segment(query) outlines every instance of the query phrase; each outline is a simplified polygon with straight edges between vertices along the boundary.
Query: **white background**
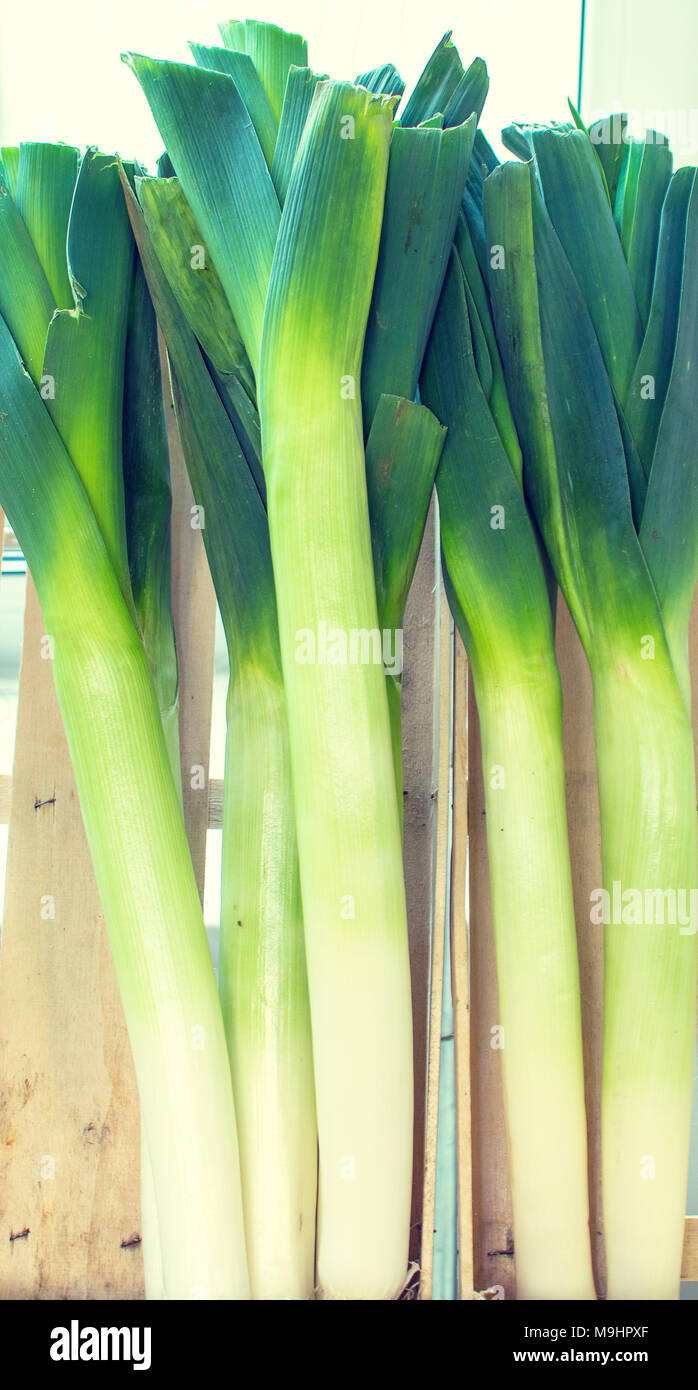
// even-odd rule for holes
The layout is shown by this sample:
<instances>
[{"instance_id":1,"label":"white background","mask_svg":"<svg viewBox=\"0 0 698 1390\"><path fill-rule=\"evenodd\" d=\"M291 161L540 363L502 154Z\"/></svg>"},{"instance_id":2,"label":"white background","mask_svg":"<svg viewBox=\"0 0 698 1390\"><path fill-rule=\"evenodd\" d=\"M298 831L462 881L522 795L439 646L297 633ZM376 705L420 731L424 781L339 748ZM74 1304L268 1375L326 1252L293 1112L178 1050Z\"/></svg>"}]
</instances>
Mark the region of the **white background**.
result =
<instances>
[{"instance_id":1,"label":"white background","mask_svg":"<svg viewBox=\"0 0 698 1390\"><path fill-rule=\"evenodd\" d=\"M128 49L157 57L188 60L187 40L217 44L217 21L233 17L264 19L302 33L309 41L309 64L317 71L349 79L384 62L393 61L411 86L440 38L450 28L466 65L476 55L486 58L492 81L484 127L493 143L498 129L513 119L566 119L566 97L577 99L581 0L443 0L354 0L345 6L335 0L267 0L254 10L229 11L217 0L45 0L22 4L5 0L0 18L0 143L15 144L22 140L59 140L80 145L93 144L151 165L163 148L135 78L119 60L120 53Z\"/></svg>"}]
</instances>

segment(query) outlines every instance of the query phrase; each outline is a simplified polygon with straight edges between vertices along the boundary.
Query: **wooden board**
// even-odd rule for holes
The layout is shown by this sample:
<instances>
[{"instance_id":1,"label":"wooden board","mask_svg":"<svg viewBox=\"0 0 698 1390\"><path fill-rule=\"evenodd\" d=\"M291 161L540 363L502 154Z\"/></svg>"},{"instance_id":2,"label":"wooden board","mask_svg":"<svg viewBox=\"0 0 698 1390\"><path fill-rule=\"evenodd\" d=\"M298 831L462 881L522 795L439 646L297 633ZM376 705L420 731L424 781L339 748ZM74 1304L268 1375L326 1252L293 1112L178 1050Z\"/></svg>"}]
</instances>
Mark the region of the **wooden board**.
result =
<instances>
[{"instance_id":1,"label":"wooden board","mask_svg":"<svg viewBox=\"0 0 698 1390\"><path fill-rule=\"evenodd\" d=\"M602 884L599 808L594 747L591 679L585 655L561 594L558 599L556 647L563 692L563 738L566 774L567 809L579 963L587 1119L592 1263L598 1292L605 1293L606 1286L601 1197L600 1104L603 1021L603 930L590 923L590 892Z\"/></svg>"},{"instance_id":2,"label":"wooden board","mask_svg":"<svg viewBox=\"0 0 698 1390\"><path fill-rule=\"evenodd\" d=\"M43 621L32 583L28 583L19 697L0 975L0 1287L4 1298L79 1299L136 1298L142 1296L142 1262L138 1246L121 1246L139 1232L139 1141L134 1077L126 1030L54 688L51 662L42 658Z\"/></svg>"},{"instance_id":3,"label":"wooden board","mask_svg":"<svg viewBox=\"0 0 698 1390\"><path fill-rule=\"evenodd\" d=\"M207 808L207 829L222 829L223 779L209 778L208 785ZM12 773L0 774L0 825L9 823L12 793Z\"/></svg>"},{"instance_id":4,"label":"wooden board","mask_svg":"<svg viewBox=\"0 0 698 1390\"><path fill-rule=\"evenodd\" d=\"M456 633L454 651L453 707L451 879L450 909L452 996L453 1002L456 1103L456 1138L458 1173L458 1286L460 1299L472 1299L474 1287L473 1206L471 1153L472 1149L470 1011L469 952L467 917L468 826L468 718L467 714L469 679L467 658L460 638Z\"/></svg>"},{"instance_id":5,"label":"wooden board","mask_svg":"<svg viewBox=\"0 0 698 1390\"><path fill-rule=\"evenodd\" d=\"M468 692L468 746L469 914L470 936L472 1161L472 1183L474 1264L473 1277L476 1291L495 1288L502 1297L511 1298L515 1293L512 1214L507 1164L503 1108L500 1052L490 1047L491 1029L499 1023L499 1014L489 884L484 787L479 722L471 682Z\"/></svg>"},{"instance_id":6,"label":"wooden board","mask_svg":"<svg viewBox=\"0 0 698 1390\"><path fill-rule=\"evenodd\" d=\"M682 1265L682 1279L694 1281L698 1280L698 1216L689 1216L686 1221Z\"/></svg>"},{"instance_id":7,"label":"wooden board","mask_svg":"<svg viewBox=\"0 0 698 1390\"><path fill-rule=\"evenodd\" d=\"M414 1091L413 1174L410 1251L410 1260L422 1262L422 1213L425 1152L427 1079L427 1044L430 1002L430 949L433 911L432 886L434 871L434 830L437 807L435 795L438 748L438 708L434 701L435 665L438 659L437 624L439 597L437 579L439 566L435 508L432 503L404 619L403 653L404 659L402 702L404 835L403 844L412 986Z\"/></svg>"},{"instance_id":8,"label":"wooden board","mask_svg":"<svg viewBox=\"0 0 698 1390\"><path fill-rule=\"evenodd\" d=\"M453 637L452 624L444 591L441 582L437 630L439 637L437 673L438 707L438 738L435 760L436 777L433 792L436 808L429 992L429 1017L426 1043L427 1079L423 1178L421 1267L419 1297L426 1302L432 1298L439 1095L442 999L443 993L448 861L450 733L452 705L452 669Z\"/></svg>"}]
</instances>

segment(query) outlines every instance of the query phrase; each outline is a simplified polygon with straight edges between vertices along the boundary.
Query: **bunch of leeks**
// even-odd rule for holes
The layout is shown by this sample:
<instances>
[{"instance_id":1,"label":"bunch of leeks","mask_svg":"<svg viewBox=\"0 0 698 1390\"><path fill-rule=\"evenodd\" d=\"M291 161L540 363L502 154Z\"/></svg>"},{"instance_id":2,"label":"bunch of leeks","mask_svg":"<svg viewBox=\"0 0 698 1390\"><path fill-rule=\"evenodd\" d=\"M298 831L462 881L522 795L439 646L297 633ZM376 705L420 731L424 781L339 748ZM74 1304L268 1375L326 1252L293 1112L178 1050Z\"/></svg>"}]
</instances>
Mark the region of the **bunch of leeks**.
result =
<instances>
[{"instance_id":1,"label":"bunch of leeks","mask_svg":"<svg viewBox=\"0 0 698 1390\"><path fill-rule=\"evenodd\" d=\"M402 616L436 477L447 595L471 662L481 726L519 1298L592 1298L579 985L566 821L559 678L554 655L554 573L579 631L592 671L606 894L622 891L623 919L607 926L603 1107L604 1206L610 1298L675 1297L680 1269L695 1011L698 854L687 654L688 616L698 570L695 395L698 196L693 168L676 172L662 140L627 140L624 122L510 127L504 138L523 163L500 165L478 126L489 81L479 58L466 71L446 34L396 120L404 86L392 64L339 83L311 71L303 38L254 20L221 25L222 48L192 44L193 65L127 55L167 145L157 180L97 152L34 144L3 152L0 210L0 496L26 554L54 646L55 677L134 1051L143 1113L148 1296L237 1298L397 1298L408 1270L412 1120L411 1003L401 851L402 778L400 704ZM229 651L219 1003L182 821L177 730L177 670L169 590L169 493L154 305L167 348L171 388Z\"/></svg>"},{"instance_id":2,"label":"bunch of leeks","mask_svg":"<svg viewBox=\"0 0 698 1390\"><path fill-rule=\"evenodd\" d=\"M592 1299L594 1295L588 1221L587 1149L578 965L565 803L560 681L556 663L547 562L524 494L521 453L496 342L485 267L482 197L483 172L498 161L479 130L446 279L421 376L421 397L448 429L437 478L445 585L454 617L467 650L479 714L487 814L487 836L496 954L504 1097L513 1206L517 1296L524 1299ZM431 75L440 77L436 101L444 101L444 86L458 82L458 53L446 43L431 59Z\"/></svg>"}]
</instances>

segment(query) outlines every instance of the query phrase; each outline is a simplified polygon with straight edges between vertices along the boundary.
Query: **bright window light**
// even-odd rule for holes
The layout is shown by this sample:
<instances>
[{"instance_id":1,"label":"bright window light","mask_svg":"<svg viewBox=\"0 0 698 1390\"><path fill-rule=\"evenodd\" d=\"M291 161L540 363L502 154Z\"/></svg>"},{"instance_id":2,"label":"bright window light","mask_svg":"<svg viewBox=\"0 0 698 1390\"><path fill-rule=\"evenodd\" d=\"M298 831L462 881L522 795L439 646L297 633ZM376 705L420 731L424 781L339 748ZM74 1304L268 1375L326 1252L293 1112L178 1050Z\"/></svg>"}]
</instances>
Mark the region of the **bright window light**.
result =
<instances>
[{"instance_id":1,"label":"bright window light","mask_svg":"<svg viewBox=\"0 0 698 1390\"><path fill-rule=\"evenodd\" d=\"M4 6L0 20L0 136L6 145L29 139L98 145L138 159L152 167L162 145L136 81L119 60L119 53L128 49L177 60L189 60L187 39L216 43L217 21L232 17L219 0L121 0L116 6L103 0L65 0L59 5L38 0L32 6ZM416 80L427 56L449 28L466 62L478 54L487 60L492 84L486 110L485 129L498 149L498 130L514 119L566 118L568 96L577 96L581 0L530 0L526 6L506 0L483 0L476 6L465 6L461 0L435 0L426 8L416 0L356 0L348 7L325 0L269 0L248 15L302 32L309 40L309 60L315 70L348 79L386 60L394 61L410 87Z\"/></svg>"}]
</instances>

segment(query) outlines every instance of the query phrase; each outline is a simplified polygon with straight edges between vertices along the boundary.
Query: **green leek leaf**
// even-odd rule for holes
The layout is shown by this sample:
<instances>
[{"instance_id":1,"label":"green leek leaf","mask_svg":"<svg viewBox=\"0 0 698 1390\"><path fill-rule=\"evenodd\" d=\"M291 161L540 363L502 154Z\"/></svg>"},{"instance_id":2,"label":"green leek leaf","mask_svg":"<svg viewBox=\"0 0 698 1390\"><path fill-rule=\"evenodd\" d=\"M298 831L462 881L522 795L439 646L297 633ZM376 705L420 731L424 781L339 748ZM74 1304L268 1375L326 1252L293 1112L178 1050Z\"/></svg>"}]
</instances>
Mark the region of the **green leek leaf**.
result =
<instances>
[{"instance_id":1,"label":"green leek leaf","mask_svg":"<svg viewBox=\"0 0 698 1390\"><path fill-rule=\"evenodd\" d=\"M472 115L464 125L444 131L432 128L396 127L392 135L378 265L364 350L361 392L364 412L364 427L368 434L381 394L413 398L450 250L473 143L475 120Z\"/></svg>"},{"instance_id":2,"label":"green leek leaf","mask_svg":"<svg viewBox=\"0 0 698 1390\"><path fill-rule=\"evenodd\" d=\"M508 634L501 648L502 660L513 660L512 645L516 647L516 659L545 645L552 632L546 585L539 550L522 492L489 409L476 368L463 269L453 253L422 376L422 396L438 418L447 422L448 433L437 478L444 554L451 579L459 596L467 595L467 641L472 660L494 644L490 658L495 662L501 634ZM504 507L505 526L492 527L493 507Z\"/></svg>"},{"instance_id":3,"label":"green leek leaf","mask_svg":"<svg viewBox=\"0 0 698 1390\"><path fill-rule=\"evenodd\" d=\"M35 385L39 384L42 373L47 328L56 306L52 293L28 232L10 193L4 187L0 187L0 310Z\"/></svg>"},{"instance_id":4,"label":"green leek leaf","mask_svg":"<svg viewBox=\"0 0 698 1390\"><path fill-rule=\"evenodd\" d=\"M191 462L194 497L204 505L203 534L225 631L237 635L231 654L237 663L249 658L268 668L278 661L278 638L274 639L274 623L268 620L275 610L266 516L259 492L193 334L159 262L140 207L125 179L121 181L131 224L148 285L176 377L178 398L182 409L187 460ZM230 545L228 531L231 515L235 517L236 545Z\"/></svg>"},{"instance_id":5,"label":"green leek leaf","mask_svg":"<svg viewBox=\"0 0 698 1390\"><path fill-rule=\"evenodd\" d=\"M401 117L401 126L406 127L417 126L437 112L444 112L463 79L464 71L457 48L451 42L452 31L447 31L430 57L414 88Z\"/></svg>"},{"instance_id":6,"label":"green leek leaf","mask_svg":"<svg viewBox=\"0 0 698 1390\"><path fill-rule=\"evenodd\" d=\"M246 52L246 25L245 21L236 21L232 20L222 22L217 25L218 29L224 44L228 48L232 51Z\"/></svg>"},{"instance_id":7,"label":"green leek leaf","mask_svg":"<svg viewBox=\"0 0 698 1390\"><path fill-rule=\"evenodd\" d=\"M248 19L244 23L244 51L252 58L268 97L276 122L279 123L289 69L293 66L306 67L308 59L307 42L301 35L288 32L275 25ZM233 21L218 26L225 48L238 49L241 45L240 22Z\"/></svg>"},{"instance_id":8,"label":"green leek leaf","mask_svg":"<svg viewBox=\"0 0 698 1390\"><path fill-rule=\"evenodd\" d=\"M56 312L49 327L44 358L44 374L49 386L46 405L87 492L124 595L130 602L124 507L122 449L124 359L134 265L134 247L121 192L115 157L88 150L82 161L74 194L68 230L67 268L75 297L75 308Z\"/></svg>"},{"instance_id":9,"label":"green leek leaf","mask_svg":"<svg viewBox=\"0 0 698 1390\"><path fill-rule=\"evenodd\" d=\"M180 782L178 722L178 672L172 609L171 498L169 459L157 325L142 267L137 263L126 344L123 423L123 465L128 559L132 593L137 621L152 676L176 785Z\"/></svg>"},{"instance_id":10,"label":"green leek leaf","mask_svg":"<svg viewBox=\"0 0 698 1390\"><path fill-rule=\"evenodd\" d=\"M589 137L601 163L603 169L610 202L613 208L617 187L626 152L625 135L628 122L626 113L616 113L593 123L589 128Z\"/></svg>"},{"instance_id":11,"label":"green leek leaf","mask_svg":"<svg viewBox=\"0 0 698 1390\"><path fill-rule=\"evenodd\" d=\"M388 63L356 77L355 84L362 86L374 94L384 94L402 97L405 89L405 84L393 63Z\"/></svg>"},{"instance_id":12,"label":"green leek leaf","mask_svg":"<svg viewBox=\"0 0 698 1390\"><path fill-rule=\"evenodd\" d=\"M489 78L487 68L483 59L476 57L464 73L444 107L444 123L446 127L462 125L473 113L479 123L489 89Z\"/></svg>"},{"instance_id":13,"label":"green leek leaf","mask_svg":"<svg viewBox=\"0 0 698 1390\"><path fill-rule=\"evenodd\" d=\"M422 405L390 395L381 395L366 444L366 475L380 627L394 630L400 627L419 551L439 460L446 432L434 415Z\"/></svg>"},{"instance_id":14,"label":"green leek leaf","mask_svg":"<svg viewBox=\"0 0 698 1390\"><path fill-rule=\"evenodd\" d=\"M233 81L227 75L129 53L123 56L141 84L166 145L185 196L205 240L205 247L218 273L242 336L255 376L258 370L264 305L280 215L279 204L254 127Z\"/></svg>"},{"instance_id":15,"label":"green leek leaf","mask_svg":"<svg viewBox=\"0 0 698 1390\"><path fill-rule=\"evenodd\" d=\"M686 218L685 247L675 351L655 448L640 532L640 540L662 608L666 626L676 654L675 665L680 671L684 664L689 617L698 575L698 188L694 171Z\"/></svg>"},{"instance_id":16,"label":"green leek leaf","mask_svg":"<svg viewBox=\"0 0 698 1390\"><path fill-rule=\"evenodd\" d=\"M78 173L79 151L72 146L42 143L21 143L19 158L16 201L59 309L70 309L73 305L73 288L69 279L66 258L66 240L71 205Z\"/></svg>"},{"instance_id":17,"label":"green leek leaf","mask_svg":"<svg viewBox=\"0 0 698 1390\"><path fill-rule=\"evenodd\" d=\"M12 198L16 201L17 185L19 166L19 146L4 146L0 148L1 170L2 178Z\"/></svg>"},{"instance_id":18,"label":"green leek leaf","mask_svg":"<svg viewBox=\"0 0 698 1390\"><path fill-rule=\"evenodd\" d=\"M426 407L396 396L381 395L366 444L366 477L379 625L384 641L389 640L392 657L402 658L402 625L405 607L421 544L446 431ZM403 815L403 776L401 708L402 660L397 659L398 671L386 673L398 807L401 819Z\"/></svg>"},{"instance_id":19,"label":"green leek leaf","mask_svg":"<svg viewBox=\"0 0 698 1390\"><path fill-rule=\"evenodd\" d=\"M254 391L254 380L242 339L215 267L206 252L201 232L177 179L141 178L137 180L137 193L157 256L189 325L217 370L224 375L239 372L250 389Z\"/></svg>"},{"instance_id":20,"label":"green leek leaf","mask_svg":"<svg viewBox=\"0 0 698 1390\"><path fill-rule=\"evenodd\" d=\"M625 407L626 422L636 444L646 480L650 474L658 430L674 357L683 271L687 213L696 171L688 166L678 170L671 180L662 211L652 300L648 324Z\"/></svg>"},{"instance_id":21,"label":"green leek leaf","mask_svg":"<svg viewBox=\"0 0 698 1390\"><path fill-rule=\"evenodd\" d=\"M191 52L198 67L225 73L232 77L253 122L267 165L271 168L278 131L278 124L254 62L249 55L225 48L210 47L196 43L190 43Z\"/></svg>"},{"instance_id":22,"label":"green leek leaf","mask_svg":"<svg viewBox=\"0 0 698 1390\"><path fill-rule=\"evenodd\" d=\"M672 173L673 157L667 144L646 143L644 147L638 175L632 223L626 236L624 231L623 245L643 325L647 324L650 308L654 276L661 211Z\"/></svg>"},{"instance_id":23,"label":"green leek leaf","mask_svg":"<svg viewBox=\"0 0 698 1390\"><path fill-rule=\"evenodd\" d=\"M271 168L271 174L280 205L284 203L294 161L309 111L318 83L327 80L326 76L319 76L308 67L290 68L280 119L278 136Z\"/></svg>"},{"instance_id":24,"label":"green leek leaf","mask_svg":"<svg viewBox=\"0 0 698 1390\"><path fill-rule=\"evenodd\" d=\"M519 123L513 123L501 130L501 139L506 148L518 158L526 162L533 156L533 149L531 136L533 127Z\"/></svg>"},{"instance_id":25,"label":"green leek leaf","mask_svg":"<svg viewBox=\"0 0 698 1390\"><path fill-rule=\"evenodd\" d=\"M536 163L548 212L585 299L614 391L621 404L625 402L642 341L642 329L632 283L617 236L597 159L589 139L577 130L562 135L555 130L546 129L533 132Z\"/></svg>"},{"instance_id":26,"label":"green leek leaf","mask_svg":"<svg viewBox=\"0 0 698 1390\"><path fill-rule=\"evenodd\" d=\"M512 415L493 324L488 292L480 270L467 219L461 211L458 219L454 243L464 277L471 331L476 332L478 324L485 338L486 356L481 352L485 365L485 381L480 373L480 379L502 442L507 452L512 469L520 485L522 481L522 462L521 451Z\"/></svg>"},{"instance_id":27,"label":"green leek leaf","mask_svg":"<svg viewBox=\"0 0 698 1390\"><path fill-rule=\"evenodd\" d=\"M625 456L615 405L594 330L580 289L533 182L529 166L505 164L485 184L486 221L492 242L505 246L505 265L490 272L490 289L503 364L524 456L524 482L563 592L588 653L604 639L611 604L616 635L621 634L639 660L638 622L644 632L657 631L657 648L665 640L655 598L633 524Z\"/></svg>"}]
</instances>

